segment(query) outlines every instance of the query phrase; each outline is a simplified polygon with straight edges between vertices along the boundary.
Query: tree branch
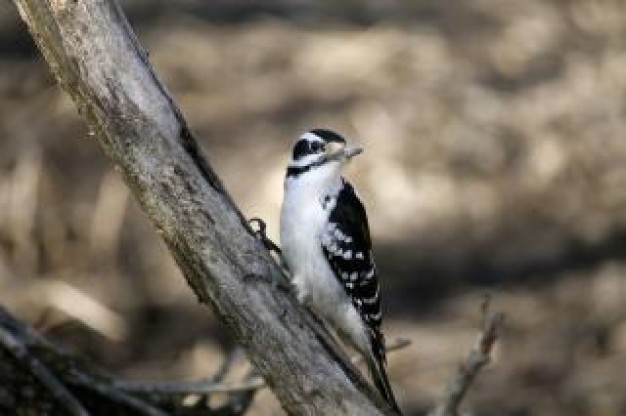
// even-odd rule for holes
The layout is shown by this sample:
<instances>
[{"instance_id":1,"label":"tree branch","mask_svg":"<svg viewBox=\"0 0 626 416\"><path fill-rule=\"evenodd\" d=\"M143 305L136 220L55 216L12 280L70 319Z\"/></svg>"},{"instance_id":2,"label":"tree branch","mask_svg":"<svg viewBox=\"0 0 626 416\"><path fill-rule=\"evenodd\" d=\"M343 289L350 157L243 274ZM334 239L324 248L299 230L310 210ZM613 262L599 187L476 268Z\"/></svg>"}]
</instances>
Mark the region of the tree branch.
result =
<instances>
[{"instance_id":1,"label":"tree branch","mask_svg":"<svg viewBox=\"0 0 626 416\"><path fill-rule=\"evenodd\" d=\"M150 218L166 243L200 302L210 305L238 343L245 348L252 362L290 414L311 415L349 414L376 415L389 411L384 403L346 359L327 340L285 287L285 278L269 254L257 240L220 181L202 155L178 109L157 79L116 0L14 0L33 37L59 82L70 95L103 149L119 171L143 210Z\"/></svg>"},{"instance_id":2,"label":"tree branch","mask_svg":"<svg viewBox=\"0 0 626 416\"><path fill-rule=\"evenodd\" d=\"M459 366L456 373L452 377L447 385L442 401L434 410L429 413L429 416L458 416L458 409L466 393L480 371L486 365L491 361L491 351L498 337L500 328L504 319L504 314L500 312L493 314L489 313L489 306L490 300L487 296L481 306L481 310L483 317L483 322L481 332L478 340L475 346L471 349L469 354L464 363Z\"/></svg>"},{"instance_id":3,"label":"tree branch","mask_svg":"<svg viewBox=\"0 0 626 416\"><path fill-rule=\"evenodd\" d=\"M55 409L62 408L64 414L75 416L107 414L142 416L194 415L194 409L204 416L215 414L237 416L242 415L248 407L257 388L230 392L227 385L217 388L230 367L231 361L227 360L222 369L213 376L214 391L183 390L184 383L175 391L125 388L123 383L67 353L16 319L0 306L0 414L12 414L17 411L31 410L33 414L47 413L56 414ZM228 401L218 408L212 408L204 403L202 407L190 408L183 403L186 397L197 394L202 398L214 393L228 393ZM5 350L13 356L13 361L5 357ZM11 398L13 403L5 403L4 398ZM27 397L22 397L24 392L29 392ZM248 382L249 377L240 383Z\"/></svg>"},{"instance_id":4,"label":"tree branch","mask_svg":"<svg viewBox=\"0 0 626 416\"><path fill-rule=\"evenodd\" d=\"M194 393L201 394L242 392L260 389L267 386L266 381L261 377L252 375L243 381L228 383L214 377L189 382L173 381L160 382L138 381L116 380L112 383L116 387L126 391L147 394L157 393L158 394L189 394ZM386 346L387 353L399 350L408 347L412 341L405 339L398 339ZM364 360L362 355L355 355L351 357L351 362L357 364Z\"/></svg>"}]
</instances>

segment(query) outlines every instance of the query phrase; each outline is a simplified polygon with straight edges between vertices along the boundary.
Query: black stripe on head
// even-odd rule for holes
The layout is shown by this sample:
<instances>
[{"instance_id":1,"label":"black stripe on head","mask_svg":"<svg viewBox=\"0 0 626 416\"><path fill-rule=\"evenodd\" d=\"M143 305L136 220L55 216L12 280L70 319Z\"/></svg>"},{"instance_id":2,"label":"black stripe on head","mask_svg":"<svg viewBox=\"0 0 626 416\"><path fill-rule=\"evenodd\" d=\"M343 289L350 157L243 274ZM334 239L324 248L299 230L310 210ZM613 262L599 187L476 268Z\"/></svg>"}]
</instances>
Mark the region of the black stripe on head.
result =
<instances>
[{"instance_id":1,"label":"black stripe on head","mask_svg":"<svg viewBox=\"0 0 626 416\"><path fill-rule=\"evenodd\" d=\"M287 168L287 171L286 176L289 177L296 177L310 170L312 167L311 165L308 165L304 166L291 166Z\"/></svg>"},{"instance_id":2,"label":"black stripe on head","mask_svg":"<svg viewBox=\"0 0 626 416\"><path fill-rule=\"evenodd\" d=\"M319 129L306 132L294 146L292 156L293 160L297 160L307 155L312 154L323 153L325 149L326 144L331 141L338 141L343 140L340 136L328 130Z\"/></svg>"},{"instance_id":3,"label":"black stripe on head","mask_svg":"<svg viewBox=\"0 0 626 416\"><path fill-rule=\"evenodd\" d=\"M345 144L346 142L344 138L340 135L330 130L326 129L314 129L309 132L321 138L322 139L327 142L336 142Z\"/></svg>"},{"instance_id":4,"label":"black stripe on head","mask_svg":"<svg viewBox=\"0 0 626 416\"><path fill-rule=\"evenodd\" d=\"M319 138L312 139L303 138L298 141L294 147L292 156L293 160L297 160L306 155L313 154L323 153L325 149L325 143Z\"/></svg>"},{"instance_id":5,"label":"black stripe on head","mask_svg":"<svg viewBox=\"0 0 626 416\"><path fill-rule=\"evenodd\" d=\"M296 160L310 153L310 149L308 141L304 139L300 139L296 144L293 149L293 160Z\"/></svg>"}]
</instances>

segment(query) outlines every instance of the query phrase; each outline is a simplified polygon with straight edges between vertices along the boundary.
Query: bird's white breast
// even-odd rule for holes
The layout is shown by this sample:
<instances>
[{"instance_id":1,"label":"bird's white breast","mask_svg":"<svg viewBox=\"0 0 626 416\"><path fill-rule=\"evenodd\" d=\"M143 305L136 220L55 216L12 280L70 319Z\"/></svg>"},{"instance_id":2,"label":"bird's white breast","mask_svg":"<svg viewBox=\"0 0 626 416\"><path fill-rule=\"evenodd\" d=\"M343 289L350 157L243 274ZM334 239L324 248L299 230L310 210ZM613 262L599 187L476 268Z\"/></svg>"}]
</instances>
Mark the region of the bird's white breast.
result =
<instances>
[{"instance_id":1,"label":"bird's white breast","mask_svg":"<svg viewBox=\"0 0 626 416\"><path fill-rule=\"evenodd\" d=\"M292 275L292 281L297 291L299 300L307 303L319 314L325 317L334 313L333 309L343 301L346 296L340 284L337 280L324 255L321 245L321 237L328 220L333 202L323 204L324 198L328 195L335 197L341 185L341 180L339 176L333 181L323 181L323 177L304 174L285 182L285 193L281 210L281 226L280 234L283 256Z\"/></svg>"}]
</instances>

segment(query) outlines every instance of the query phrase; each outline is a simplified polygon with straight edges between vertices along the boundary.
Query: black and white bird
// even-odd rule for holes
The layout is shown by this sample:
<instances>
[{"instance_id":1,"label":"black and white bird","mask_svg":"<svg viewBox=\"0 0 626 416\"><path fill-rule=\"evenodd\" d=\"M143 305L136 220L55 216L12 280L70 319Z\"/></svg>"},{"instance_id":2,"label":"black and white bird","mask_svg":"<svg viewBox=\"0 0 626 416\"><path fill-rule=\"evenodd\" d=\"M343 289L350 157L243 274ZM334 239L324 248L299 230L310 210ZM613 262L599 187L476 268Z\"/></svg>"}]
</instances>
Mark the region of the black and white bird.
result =
<instances>
[{"instance_id":1,"label":"black and white bird","mask_svg":"<svg viewBox=\"0 0 626 416\"><path fill-rule=\"evenodd\" d=\"M376 387L393 409L400 413L386 373L386 362L384 338L380 328L382 318L378 277L373 257L368 222L365 209L350 183L342 177L342 169L349 160L363 151L358 148L347 148L345 139L336 133L326 129L314 129L302 135L295 144L284 183L284 197L281 210L280 235L283 257L290 272L299 300L305 304L343 339L363 355Z\"/></svg>"}]
</instances>

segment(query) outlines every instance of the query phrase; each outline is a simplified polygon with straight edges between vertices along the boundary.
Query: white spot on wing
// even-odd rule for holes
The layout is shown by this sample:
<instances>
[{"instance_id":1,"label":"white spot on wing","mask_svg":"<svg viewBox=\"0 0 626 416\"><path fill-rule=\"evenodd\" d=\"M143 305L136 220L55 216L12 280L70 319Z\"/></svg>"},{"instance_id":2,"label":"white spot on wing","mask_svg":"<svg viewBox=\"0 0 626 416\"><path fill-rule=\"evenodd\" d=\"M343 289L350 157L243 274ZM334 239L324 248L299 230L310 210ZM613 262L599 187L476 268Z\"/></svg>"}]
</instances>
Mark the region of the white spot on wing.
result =
<instances>
[{"instance_id":1,"label":"white spot on wing","mask_svg":"<svg viewBox=\"0 0 626 416\"><path fill-rule=\"evenodd\" d=\"M380 288L379 285L376 290L376 293L370 298L366 298L365 297L364 302L369 305L376 303L377 300L379 296L379 292Z\"/></svg>"}]
</instances>

